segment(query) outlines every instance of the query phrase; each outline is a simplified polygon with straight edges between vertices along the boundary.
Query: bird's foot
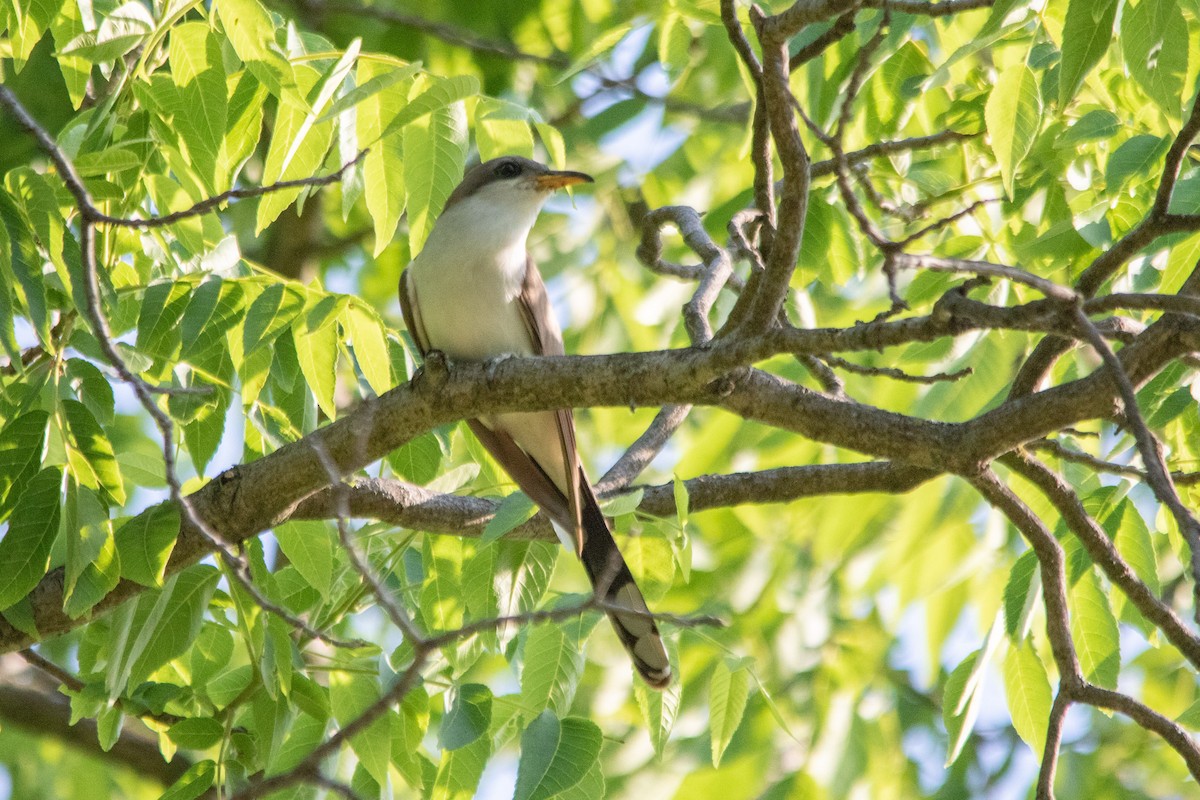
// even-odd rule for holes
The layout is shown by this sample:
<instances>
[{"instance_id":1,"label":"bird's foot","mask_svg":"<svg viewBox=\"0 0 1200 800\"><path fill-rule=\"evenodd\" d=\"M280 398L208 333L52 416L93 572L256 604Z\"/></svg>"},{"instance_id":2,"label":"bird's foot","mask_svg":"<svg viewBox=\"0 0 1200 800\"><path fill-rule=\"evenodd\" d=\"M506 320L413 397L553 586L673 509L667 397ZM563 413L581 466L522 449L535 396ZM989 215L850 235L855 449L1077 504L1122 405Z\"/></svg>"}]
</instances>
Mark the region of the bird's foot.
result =
<instances>
[{"instance_id":1,"label":"bird's foot","mask_svg":"<svg viewBox=\"0 0 1200 800\"><path fill-rule=\"evenodd\" d=\"M444 352L436 349L428 351L425 355L423 365L413 374L412 381L415 385L426 386L436 389L446 382L449 372L449 362Z\"/></svg>"}]
</instances>

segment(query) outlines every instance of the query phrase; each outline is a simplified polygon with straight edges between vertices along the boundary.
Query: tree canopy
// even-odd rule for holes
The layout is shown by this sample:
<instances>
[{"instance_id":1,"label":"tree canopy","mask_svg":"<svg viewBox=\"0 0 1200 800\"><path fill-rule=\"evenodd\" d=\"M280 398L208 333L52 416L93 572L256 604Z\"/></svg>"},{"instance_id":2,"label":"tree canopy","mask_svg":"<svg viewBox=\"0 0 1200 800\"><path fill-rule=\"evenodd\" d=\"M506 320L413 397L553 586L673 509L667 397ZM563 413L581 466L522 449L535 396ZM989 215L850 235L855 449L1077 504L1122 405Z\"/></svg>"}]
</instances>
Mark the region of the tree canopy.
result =
<instances>
[{"instance_id":1,"label":"tree canopy","mask_svg":"<svg viewBox=\"0 0 1200 800\"><path fill-rule=\"evenodd\" d=\"M1182 797L1199 781L1200 437L1200 163L1196 0L629 0L434 0L414 5L389 0L13 0L0 21L0 698L0 784L15 798L498 798ZM512 153L595 175L595 185L552 200L530 238L572 356L420 365L400 318L395 283L470 162ZM575 408L582 451L626 557L665 633L677 680L661 694L637 681L575 559L462 423L495 412Z\"/></svg>"}]
</instances>

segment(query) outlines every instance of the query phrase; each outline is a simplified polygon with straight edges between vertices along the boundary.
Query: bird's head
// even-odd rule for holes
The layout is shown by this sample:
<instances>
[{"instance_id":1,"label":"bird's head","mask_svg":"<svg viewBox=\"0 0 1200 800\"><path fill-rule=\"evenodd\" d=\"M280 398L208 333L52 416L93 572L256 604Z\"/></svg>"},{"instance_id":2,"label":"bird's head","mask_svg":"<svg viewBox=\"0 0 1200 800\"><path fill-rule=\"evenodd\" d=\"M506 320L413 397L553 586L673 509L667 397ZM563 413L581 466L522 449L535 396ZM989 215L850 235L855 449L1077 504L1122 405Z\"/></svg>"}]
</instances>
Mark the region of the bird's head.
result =
<instances>
[{"instance_id":1,"label":"bird's head","mask_svg":"<svg viewBox=\"0 0 1200 800\"><path fill-rule=\"evenodd\" d=\"M536 204L538 209L552 192L560 188L593 181L592 177L582 172L554 170L533 160L517 156L503 156L486 161L469 169L461 182L447 200L444 210L448 210L459 203L472 199L502 203L514 203L519 205Z\"/></svg>"},{"instance_id":2,"label":"bird's head","mask_svg":"<svg viewBox=\"0 0 1200 800\"><path fill-rule=\"evenodd\" d=\"M592 177L582 172L555 170L535 161L517 156L504 156L486 161L468 170L461 182L448 198L435 228L434 237L440 245L466 244L467 239L484 239L491 242L524 241L525 235L532 226L547 198L557 189L593 181Z\"/></svg>"}]
</instances>

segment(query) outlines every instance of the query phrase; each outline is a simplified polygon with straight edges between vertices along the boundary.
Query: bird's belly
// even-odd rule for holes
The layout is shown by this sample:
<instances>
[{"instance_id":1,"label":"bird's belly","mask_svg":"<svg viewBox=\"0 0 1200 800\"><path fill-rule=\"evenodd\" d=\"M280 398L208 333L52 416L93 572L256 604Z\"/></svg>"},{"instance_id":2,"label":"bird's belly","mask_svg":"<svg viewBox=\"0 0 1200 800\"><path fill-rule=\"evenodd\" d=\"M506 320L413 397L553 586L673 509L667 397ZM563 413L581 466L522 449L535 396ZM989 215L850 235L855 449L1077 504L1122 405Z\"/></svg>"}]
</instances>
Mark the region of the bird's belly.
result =
<instances>
[{"instance_id":1,"label":"bird's belly","mask_svg":"<svg viewBox=\"0 0 1200 800\"><path fill-rule=\"evenodd\" d=\"M529 355L533 352L525 322L515 294L501 275L489 275L487 270L448 270L437 274L416 274L416 292L430 348L441 350L450 360L482 361L506 354Z\"/></svg>"}]
</instances>

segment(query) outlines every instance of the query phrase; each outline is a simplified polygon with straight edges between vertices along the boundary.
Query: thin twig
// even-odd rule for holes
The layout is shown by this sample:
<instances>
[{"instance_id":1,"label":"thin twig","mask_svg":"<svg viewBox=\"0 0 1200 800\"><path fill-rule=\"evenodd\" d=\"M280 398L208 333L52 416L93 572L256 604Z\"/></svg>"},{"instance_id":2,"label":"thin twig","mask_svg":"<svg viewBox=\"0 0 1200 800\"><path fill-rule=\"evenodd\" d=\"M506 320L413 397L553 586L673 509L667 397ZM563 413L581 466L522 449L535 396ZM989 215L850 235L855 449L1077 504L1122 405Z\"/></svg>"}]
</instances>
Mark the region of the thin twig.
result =
<instances>
[{"instance_id":1,"label":"thin twig","mask_svg":"<svg viewBox=\"0 0 1200 800\"><path fill-rule=\"evenodd\" d=\"M831 355L824 355L819 358L834 367L846 370L857 374L869 376L881 376L901 381L922 384L931 384L956 381L973 374L974 369L970 367L947 373L937 373L930 375L915 375L896 368L865 366Z\"/></svg>"},{"instance_id":2,"label":"thin twig","mask_svg":"<svg viewBox=\"0 0 1200 800\"><path fill-rule=\"evenodd\" d=\"M664 405L644 432L622 455L600 479L595 486L597 492L602 493L624 489L645 470L687 418L692 405Z\"/></svg>"}]
</instances>

